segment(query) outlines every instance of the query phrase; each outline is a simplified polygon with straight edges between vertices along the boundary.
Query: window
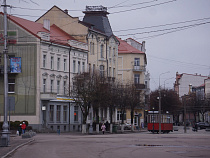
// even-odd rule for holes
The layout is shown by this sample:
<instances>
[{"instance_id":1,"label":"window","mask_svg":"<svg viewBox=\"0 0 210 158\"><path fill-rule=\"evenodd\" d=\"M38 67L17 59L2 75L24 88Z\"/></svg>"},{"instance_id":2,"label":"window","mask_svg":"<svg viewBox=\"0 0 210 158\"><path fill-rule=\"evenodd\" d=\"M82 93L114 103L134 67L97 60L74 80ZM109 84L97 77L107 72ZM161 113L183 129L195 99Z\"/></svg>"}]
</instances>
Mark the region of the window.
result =
<instances>
[{"instance_id":1,"label":"window","mask_svg":"<svg viewBox=\"0 0 210 158\"><path fill-rule=\"evenodd\" d=\"M53 71L54 67L54 58L55 57L51 56L51 68Z\"/></svg>"},{"instance_id":2,"label":"window","mask_svg":"<svg viewBox=\"0 0 210 158\"><path fill-rule=\"evenodd\" d=\"M59 94L60 85L60 81L57 81L57 94Z\"/></svg>"},{"instance_id":3,"label":"window","mask_svg":"<svg viewBox=\"0 0 210 158\"><path fill-rule=\"evenodd\" d=\"M147 90L148 86L148 81L145 81L145 87Z\"/></svg>"},{"instance_id":4,"label":"window","mask_svg":"<svg viewBox=\"0 0 210 158\"><path fill-rule=\"evenodd\" d=\"M104 66L102 65L100 65L100 76L103 77L104 77Z\"/></svg>"},{"instance_id":5,"label":"window","mask_svg":"<svg viewBox=\"0 0 210 158\"><path fill-rule=\"evenodd\" d=\"M61 112L61 105L57 105L56 116L56 122L60 122Z\"/></svg>"},{"instance_id":6,"label":"window","mask_svg":"<svg viewBox=\"0 0 210 158\"><path fill-rule=\"evenodd\" d=\"M104 58L104 45L102 44L100 49L102 50L100 50L101 58Z\"/></svg>"},{"instance_id":7,"label":"window","mask_svg":"<svg viewBox=\"0 0 210 158\"><path fill-rule=\"evenodd\" d=\"M73 73L77 72L76 71L76 62L77 61L73 60Z\"/></svg>"},{"instance_id":8,"label":"window","mask_svg":"<svg viewBox=\"0 0 210 158\"><path fill-rule=\"evenodd\" d=\"M116 55L115 48L113 48L113 57Z\"/></svg>"},{"instance_id":9,"label":"window","mask_svg":"<svg viewBox=\"0 0 210 158\"><path fill-rule=\"evenodd\" d=\"M117 111L117 120L120 121L122 120L122 116L121 111ZM123 116L125 121L126 119L126 112L125 111Z\"/></svg>"},{"instance_id":10,"label":"window","mask_svg":"<svg viewBox=\"0 0 210 158\"><path fill-rule=\"evenodd\" d=\"M93 55L94 55L94 43L92 42L90 42L90 54Z\"/></svg>"},{"instance_id":11,"label":"window","mask_svg":"<svg viewBox=\"0 0 210 158\"><path fill-rule=\"evenodd\" d=\"M43 79L43 92L46 92L46 79Z\"/></svg>"},{"instance_id":12,"label":"window","mask_svg":"<svg viewBox=\"0 0 210 158\"><path fill-rule=\"evenodd\" d=\"M66 122L67 122L67 106L63 106L63 121Z\"/></svg>"},{"instance_id":13,"label":"window","mask_svg":"<svg viewBox=\"0 0 210 158\"><path fill-rule=\"evenodd\" d=\"M54 105L50 105L49 118L50 122L53 122L54 120L54 116L53 118L54 114Z\"/></svg>"},{"instance_id":14,"label":"window","mask_svg":"<svg viewBox=\"0 0 210 158\"><path fill-rule=\"evenodd\" d=\"M93 64L93 74L95 71L95 64Z\"/></svg>"},{"instance_id":15,"label":"window","mask_svg":"<svg viewBox=\"0 0 210 158\"><path fill-rule=\"evenodd\" d=\"M111 58L111 47L109 47L109 58Z\"/></svg>"},{"instance_id":16,"label":"window","mask_svg":"<svg viewBox=\"0 0 210 158\"><path fill-rule=\"evenodd\" d=\"M43 55L43 68L46 68L46 55Z\"/></svg>"},{"instance_id":17,"label":"window","mask_svg":"<svg viewBox=\"0 0 210 158\"><path fill-rule=\"evenodd\" d=\"M52 94L53 90L53 85L54 81L52 80L51 79L50 87L50 91Z\"/></svg>"},{"instance_id":18,"label":"window","mask_svg":"<svg viewBox=\"0 0 210 158\"><path fill-rule=\"evenodd\" d=\"M68 60L64 59L64 71L66 71L67 64L66 61Z\"/></svg>"},{"instance_id":19,"label":"window","mask_svg":"<svg viewBox=\"0 0 210 158\"><path fill-rule=\"evenodd\" d=\"M140 66L140 58L134 58L134 66Z\"/></svg>"},{"instance_id":20,"label":"window","mask_svg":"<svg viewBox=\"0 0 210 158\"><path fill-rule=\"evenodd\" d=\"M57 70L61 69L60 68L60 58L58 58L57 61Z\"/></svg>"},{"instance_id":21,"label":"window","mask_svg":"<svg viewBox=\"0 0 210 158\"><path fill-rule=\"evenodd\" d=\"M78 108L79 110L78 106L74 106L74 120L75 122L78 121Z\"/></svg>"},{"instance_id":22,"label":"window","mask_svg":"<svg viewBox=\"0 0 210 158\"><path fill-rule=\"evenodd\" d=\"M134 74L134 82L135 84L139 84L140 82L140 74Z\"/></svg>"},{"instance_id":23,"label":"window","mask_svg":"<svg viewBox=\"0 0 210 158\"><path fill-rule=\"evenodd\" d=\"M85 62L82 62L82 72L85 72Z\"/></svg>"},{"instance_id":24,"label":"window","mask_svg":"<svg viewBox=\"0 0 210 158\"><path fill-rule=\"evenodd\" d=\"M15 93L15 79L8 79L8 93Z\"/></svg>"},{"instance_id":25,"label":"window","mask_svg":"<svg viewBox=\"0 0 210 158\"><path fill-rule=\"evenodd\" d=\"M115 68L113 68L113 77L115 77Z\"/></svg>"},{"instance_id":26,"label":"window","mask_svg":"<svg viewBox=\"0 0 210 158\"><path fill-rule=\"evenodd\" d=\"M64 96L66 93L66 81L64 81L64 86L63 84L64 90Z\"/></svg>"},{"instance_id":27,"label":"window","mask_svg":"<svg viewBox=\"0 0 210 158\"><path fill-rule=\"evenodd\" d=\"M79 74L81 70L80 69L80 61L78 61L78 72Z\"/></svg>"}]
</instances>

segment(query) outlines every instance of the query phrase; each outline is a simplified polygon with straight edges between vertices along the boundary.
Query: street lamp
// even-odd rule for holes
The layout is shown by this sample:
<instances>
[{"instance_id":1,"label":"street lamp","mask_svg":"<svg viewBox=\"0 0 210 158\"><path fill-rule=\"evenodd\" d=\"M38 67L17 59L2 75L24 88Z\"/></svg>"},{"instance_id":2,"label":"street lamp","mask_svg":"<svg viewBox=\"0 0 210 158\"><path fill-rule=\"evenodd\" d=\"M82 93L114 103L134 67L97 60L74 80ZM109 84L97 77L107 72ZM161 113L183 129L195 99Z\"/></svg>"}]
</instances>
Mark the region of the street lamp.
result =
<instances>
[{"instance_id":1,"label":"street lamp","mask_svg":"<svg viewBox=\"0 0 210 158\"><path fill-rule=\"evenodd\" d=\"M153 135L154 133L154 107L152 108L153 110Z\"/></svg>"},{"instance_id":2,"label":"street lamp","mask_svg":"<svg viewBox=\"0 0 210 158\"><path fill-rule=\"evenodd\" d=\"M161 97L160 84L160 76L164 74L169 73L169 71L162 73L159 75L159 134L161 134Z\"/></svg>"},{"instance_id":3,"label":"street lamp","mask_svg":"<svg viewBox=\"0 0 210 158\"><path fill-rule=\"evenodd\" d=\"M174 78L175 77L173 77L166 79L164 82L164 90L165 88L165 83L166 81Z\"/></svg>"}]
</instances>

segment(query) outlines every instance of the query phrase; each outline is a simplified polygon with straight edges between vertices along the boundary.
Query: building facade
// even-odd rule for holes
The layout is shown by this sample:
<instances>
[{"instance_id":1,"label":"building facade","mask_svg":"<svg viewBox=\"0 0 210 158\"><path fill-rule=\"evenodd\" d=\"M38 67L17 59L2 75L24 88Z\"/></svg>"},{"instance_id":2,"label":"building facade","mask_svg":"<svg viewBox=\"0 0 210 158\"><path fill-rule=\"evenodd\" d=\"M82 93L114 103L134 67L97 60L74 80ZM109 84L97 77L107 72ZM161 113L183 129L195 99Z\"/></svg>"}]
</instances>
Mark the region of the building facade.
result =
<instances>
[{"instance_id":1,"label":"building facade","mask_svg":"<svg viewBox=\"0 0 210 158\"><path fill-rule=\"evenodd\" d=\"M87 71L87 57L88 47L86 43L78 41L55 25L50 25L50 21L47 20L42 24L37 23L13 16L8 16L8 22L9 30L14 32L15 37L15 42L14 42L8 46L8 58L10 65L11 71L8 76L9 76L8 84L9 86L9 98L12 104L10 109L11 121L20 121L25 120L29 122L29 125L38 130L44 130L57 131L58 129L62 131L79 130L81 123L80 110L74 104L72 100L69 96L69 89L72 78L75 74ZM17 58L21 60L18 64L22 64L19 72L13 72L13 65L17 64L11 62ZM1 74L1 80L0 85L3 90L3 75ZM3 118L3 108L0 109L1 117L1 121ZM3 106L3 91L1 95L1 103ZM3 15L2 13L0 18L1 22L2 26ZM1 72L3 63L1 59ZM77 115L74 117L74 110ZM1 51L3 48L1 45Z\"/></svg>"},{"instance_id":2,"label":"building facade","mask_svg":"<svg viewBox=\"0 0 210 158\"><path fill-rule=\"evenodd\" d=\"M144 122L145 98L145 93L146 89L145 84L145 76L147 60L146 61L146 56L145 52L143 52L137 49L131 45L131 39L129 39L129 42L125 40L125 41L119 38L117 39L121 42L118 48L118 80L119 80L124 84L134 84L139 91L140 93L141 103L141 107L137 107L134 111L134 125L138 126L142 126ZM131 122L130 110L126 109L126 122L129 123ZM149 81L148 78L147 76L147 81ZM145 49L146 48L142 49L145 50ZM117 120L120 121L122 120Z\"/></svg>"},{"instance_id":3,"label":"building facade","mask_svg":"<svg viewBox=\"0 0 210 158\"><path fill-rule=\"evenodd\" d=\"M36 21L38 23L42 23L43 25L45 19L50 20L51 24L55 24L63 30L78 40L78 41L87 43L88 47L88 56L87 67L88 71L92 73L96 71L100 73L101 76L108 76L114 82L118 76L117 74L118 70L118 48L119 42L112 32L111 26L108 19L108 15L107 8L102 6L87 6L85 11L82 13L86 14L81 22L78 18L71 17L66 10L62 10L56 6L54 6ZM100 109L99 114L100 120L108 121L110 120L109 115L109 109ZM90 118L86 121L89 122Z\"/></svg>"}]
</instances>

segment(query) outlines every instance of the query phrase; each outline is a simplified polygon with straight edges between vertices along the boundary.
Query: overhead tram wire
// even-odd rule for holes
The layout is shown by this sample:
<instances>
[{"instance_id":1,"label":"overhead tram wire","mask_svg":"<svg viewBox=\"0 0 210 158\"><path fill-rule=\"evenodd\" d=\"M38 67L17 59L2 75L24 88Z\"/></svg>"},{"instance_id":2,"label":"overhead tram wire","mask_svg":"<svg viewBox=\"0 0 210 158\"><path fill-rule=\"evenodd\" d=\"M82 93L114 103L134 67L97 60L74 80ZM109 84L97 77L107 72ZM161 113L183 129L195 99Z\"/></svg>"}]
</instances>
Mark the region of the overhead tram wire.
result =
<instances>
[{"instance_id":1,"label":"overhead tram wire","mask_svg":"<svg viewBox=\"0 0 210 158\"><path fill-rule=\"evenodd\" d=\"M142 39L146 40L160 36L171 33L184 30L192 28L198 26L199 26L201 25L198 25L194 26L193 26L179 29L171 31L164 33L155 35L142 37L138 38L135 39L137 40L138 39ZM207 22L209 23L205 23L208 24L210 23L210 22Z\"/></svg>"},{"instance_id":2,"label":"overhead tram wire","mask_svg":"<svg viewBox=\"0 0 210 158\"><path fill-rule=\"evenodd\" d=\"M158 25L150 26L143 27L139 28L127 29L115 31L112 32L119 32L124 31L122 32L136 30L141 29L145 29L159 27L167 26L180 24L193 22L198 21L206 20L210 19L210 17L206 17L208 18L203 18L192 20L183 21L179 22L171 23Z\"/></svg>"},{"instance_id":3,"label":"overhead tram wire","mask_svg":"<svg viewBox=\"0 0 210 158\"><path fill-rule=\"evenodd\" d=\"M143 2L132 4L125 5L119 6L108 7L106 7L110 9L114 8L127 7L133 7L131 6L142 4L140 5L148 3L156 2L158 0L151 0L153 1Z\"/></svg>"},{"instance_id":4,"label":"overhead tram wire","mask_svg":"<svg viewBox=\"0 0 210 158\"><path fill-rule=\"evenodd\" d=\"M191 27L202 25L210 23L210 22L206 22L202 23L199 23L188 25L178 27L172 28L168 28L160 30L146 31L148 32L134 33L130 34L118 35L119 36L127 36L139 34L152 33L158 32L171 30L178 29L186 28Z\"/></svg>"},{"instance_id":5,"label":"overhead tram wire","mask_svg":"<svg viewBox=\"0 0 210 158\"><path fill-rule=\"evenodd\" d=\"M119 13L131 11L142 9L143 9L147 8L161 5L173 2L178 1L176 0L170 0L172 1L168 1L156 4L142 7L138 8L130 9L128 10L118 11L110 13L110 14L114 14Z\"/></svg>"}]
</instances>

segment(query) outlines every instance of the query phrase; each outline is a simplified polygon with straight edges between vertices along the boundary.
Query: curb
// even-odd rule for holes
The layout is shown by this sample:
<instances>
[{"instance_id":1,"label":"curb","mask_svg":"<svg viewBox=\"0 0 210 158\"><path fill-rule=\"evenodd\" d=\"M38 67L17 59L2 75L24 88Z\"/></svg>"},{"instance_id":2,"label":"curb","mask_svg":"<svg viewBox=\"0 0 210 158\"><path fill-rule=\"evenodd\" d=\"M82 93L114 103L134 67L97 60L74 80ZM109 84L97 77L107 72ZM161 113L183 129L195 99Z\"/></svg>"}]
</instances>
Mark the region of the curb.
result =
<instances>
[{"instance_id":1,"label":"curb","mask_svg":"<svg viewBox=\"0 0 210 158\"><path fill-rule=\"evenodd\" d=\"M5 158L11 154L19 148L34 141L36 139L31 139L33 140L29 140L29 141L19 145L9 152L0 158Z\"/></svg>"}]
</instances>

